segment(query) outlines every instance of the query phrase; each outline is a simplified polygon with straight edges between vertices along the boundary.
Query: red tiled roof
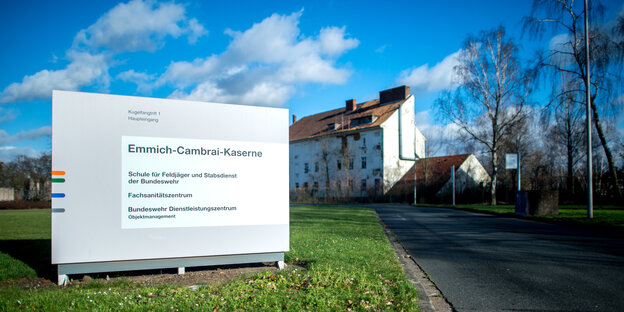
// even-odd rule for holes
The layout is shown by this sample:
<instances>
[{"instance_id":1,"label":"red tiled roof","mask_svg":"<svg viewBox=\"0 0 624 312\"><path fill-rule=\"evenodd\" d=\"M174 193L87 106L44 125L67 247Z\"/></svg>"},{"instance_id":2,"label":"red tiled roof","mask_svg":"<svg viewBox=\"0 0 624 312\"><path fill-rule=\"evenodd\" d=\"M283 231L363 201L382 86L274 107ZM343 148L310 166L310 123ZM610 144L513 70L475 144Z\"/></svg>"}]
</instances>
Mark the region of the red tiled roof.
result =
<instances>
[{"instance_id":1,"label":"red tiled roof","mask_svg":"<svg viewBox=\"0 0 624 312\"><path fill-rule=\"evenodd\" d=\"M428 181L446 183L451 177L451 166L455 166L456 171L471 154L464 154L462 155L455 155L435 157L425 158L417 162L417 178L426 177ZM414 171L412 167L406 176L413 179L414 175L413 176ZM411 177L409 174L411 171Z\"/></svg>"},{"instance_id":2,"label":"red tiled roof","mask_svg":"<svg viewBox=\"0 0 624 312\"><path fill-rule=\"evenodd\" d=\"M346 107L325 112L305 117L292 124L289 128L289 141L295 141L330 134L338 133L374 127L377 127L387 120L399 107L406 99L389 103L380 104L378 99L357 105L356 111L346 111ZM353 120L371 115L378 118L371 123L350 127ZM340 124L339 130L330 130L328 124Z\"/></svg>"},{"instance_id":3,"label":"red tiled roof","mask_svg":"<svg viewBox=\"0 0 624 312\"><path fill-rule=\"evenodd\" d=\"M433 189L438 190L451 178L451 166L455 166L456 171L471 154L464 154L462 155L455 155L425 158L424 158L416 162L417 172L417 177L419 188L424 185ZM414 182L414 166L412 166L410 170L397 182L390 192L401 192L405 188L413 190Z\"/></svg>"}]
</instances>

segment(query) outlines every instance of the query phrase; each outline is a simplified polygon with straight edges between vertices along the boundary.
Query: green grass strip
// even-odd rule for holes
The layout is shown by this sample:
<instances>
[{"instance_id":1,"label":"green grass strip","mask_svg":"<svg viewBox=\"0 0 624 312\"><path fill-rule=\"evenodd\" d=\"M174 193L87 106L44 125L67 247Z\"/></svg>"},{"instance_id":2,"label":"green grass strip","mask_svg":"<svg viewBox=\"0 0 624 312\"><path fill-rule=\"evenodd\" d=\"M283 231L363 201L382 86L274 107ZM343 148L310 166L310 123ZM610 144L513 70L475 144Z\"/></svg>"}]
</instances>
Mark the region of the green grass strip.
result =
<instances>
[{"instance_id":1,"label":"green grass strip","mask_svg":"<svg viewBox=\"0 0 624 312\"><path fill-rule=\"evenodd\" d=\"M27 309L51 311L124 311L243 311L370 311L417 311L417 299L415 290L405 277L402 269L373 211L369 209L340 206L293 206L291 210L291 251L285 254L285 261L303 267L275 273L267 272L217 285L206 285L196 289L172 285L146 286L129 282L119 282L112 284L93 283L65 288L23 289L12 287L0 288L0 312Z\"/></svg>"},{"instance_id":2,"label":"green grass strip","mask_svg":"<svg viewBox=\"0 0 624 312\"><path fill-rule=\"evenodd\" d=\"M591 219L587 218L587 213L586 206L578 205L559 205L559 215L541 216L530 216L526 218L538 221L542 221L566 224L574 226L588 227L610 232L620 233L624 234L624 206L615 206L611 205L594 207L594 218ZM494 206L473 204L475 205L456 205L454 208L472 211L489 213L510 216L515 216L515 205L498 205ZM451 207L448 205L425 205L428 206Z\"/></svg>"}]
</instances>

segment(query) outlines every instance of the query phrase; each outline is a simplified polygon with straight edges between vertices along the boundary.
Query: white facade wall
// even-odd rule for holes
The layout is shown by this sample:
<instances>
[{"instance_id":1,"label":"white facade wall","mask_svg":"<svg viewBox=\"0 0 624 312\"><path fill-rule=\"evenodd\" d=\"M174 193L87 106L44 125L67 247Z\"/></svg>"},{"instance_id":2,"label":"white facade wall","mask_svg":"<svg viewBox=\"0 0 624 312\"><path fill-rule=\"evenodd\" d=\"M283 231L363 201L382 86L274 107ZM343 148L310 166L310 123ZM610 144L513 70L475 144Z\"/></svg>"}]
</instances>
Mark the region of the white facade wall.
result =
<instances>
[{"instance_id":1,"label":"white facade wall","mask_svg":"<svg viewBox=\"0 0 624 312\"><path fill-rule=\"evenodd\" d=\"M291 190L299 189L316 190L319 197L361 197L373 195L383 196L412 167L414 162L410 160L401 160L399 156L399 113L397 109L383 124L377 127L302 140L290 143L290 179L289 186ZM425 147L425 138L415 125L414 104L414 97L410 96L401 106L402 148L404 158L413 159L415 150L418 158L424 157ZM366 158L366 168L362 168L362 158ZM353 168L349 167L349 160L353 158ZM346 142L346 149L343 153L343 146ZM338 160L342 165L338 169Z\"/></svg>"},{"instance_id":2,"label":"white facade wall","mask_svg":"<svg viewBox=\"0 0 624 312\"><path fill-rule=\"evenodd\" d=\"M12 188L7 187L3 187L1 188L0 189L0 201L11 201L15 200L14 191L14 189Z\"/></svg>"},{"instance_id":3,"label":"white facade wall","mask_svg":"<svg viewBox=\"0 0 624 312\"><path fill-rule=\"evenodd\" d=\"M400 136L402 141L401 152L401 157L399 157L399 114L398 110L380 126L383 128L383 143L384 157L383 161L384 175L384 193L390 190L394 184L402 178L413 165L414 161L405 159L421 158L425 156L425 138L415 125L414 102L414 97L410 96L401 106L401 126L402 130Z\"/></svg>"},{"instance_id":4,"label":"white facade wall","mask_svg":"<svg viewBox=\"0 0 624 312\"><path fill-rule=\"evenodd\" d=\"M368 192L373 192L377 182L380 194L381 195L383 179L382 174L382 130L377 128L363 130L304 140L290 143L290 189L305 188L309 190L317 189L318 196L353 197L367 196ZM347 144L343 153L343 142ZM349 166L352 160L352 167Z\"/></svg>"},{"instance_id":5,"label":"white facade wall","mask_svg":"<svg viewBox=\"0 0 624 312\"><path fill-rule=\"evenodd\" d=\"M456 193L462 193L470 189L473 189L484 186L490 182L490 176L474 155L469 155L459 168L456 169L455 174L455 187ZM452 187L452 181L449 180L438 192L440 196L445 193L450 192Z\"/></svg>"}]
</instances>

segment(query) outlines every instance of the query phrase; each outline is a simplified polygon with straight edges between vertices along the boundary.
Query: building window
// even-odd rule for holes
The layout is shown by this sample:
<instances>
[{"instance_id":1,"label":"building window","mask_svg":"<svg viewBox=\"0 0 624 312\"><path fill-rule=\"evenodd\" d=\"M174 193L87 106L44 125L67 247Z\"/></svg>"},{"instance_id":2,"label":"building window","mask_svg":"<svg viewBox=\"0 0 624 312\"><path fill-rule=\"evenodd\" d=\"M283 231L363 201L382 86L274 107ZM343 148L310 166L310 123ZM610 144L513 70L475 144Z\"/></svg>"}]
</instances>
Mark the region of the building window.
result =
<instances>
[{"instance_id":1,"label":"building window","mask_svg":"<svg viewBox=\"0 0 624 312\"><path fill-rule=\"evenodd\" d=\"M379 169L373 169L373 175L377 176L378 175L380 174L381 170Z\"/></svg>"},{"instance_id":2,"label":"building window","mask_svg":"<svg viewBox=\"0 0 624 312\"><path fill-rule=\"evenodd\" d=\"M319 184L318 186L318 182L315 181L313 184L313 189L318 190Z\"/></svg>"},{"instance_id":3,"label":"building window","mask_svg":"<svg viewBox=\"0 0 624 312\"><path fill-rule=\"evenodd\" d=\"M361 192L365 192L366 190L366 179L362 179L361 182Z\"/></svg>"},{"instance_id":4,"label":"building window","mask_svg":"<svg viewBox=\"0 0 624 312\"><path fill-rule=\"evenodd\" d=\"M362 169L366 169L367 164L366 157L361 157L361 167Z\"/></svg>"},{"instance_id":5,"label":"building window","mask_svg":"<svg viewBox=\"0 0 624 312\"><path fill-rule=\"evenodd\" d=\"M306 189L307 191L308 187L308 182L304 182L303 186L305 190Z\"/></svg>"},{"instance_id":6,"label":"building window","mask_svg":"<svg viewBox=\"0 0 624 312\"><path fill-rule=\"evenodd\" d=\"M358 118L356 118L351 120L351 127L355 127L364 124L369 124L373 122L379 117L371 115L370 115L362 117Z\"/></svg>"},{"instance_id":7,"label":"building window","mask_svg":"<svg viewBox=\"0 0 624 312\"><path fill-rule=\"evenodd\" d=\"M309 166L307 162L305 163L304 164L304 173L308 173L309 171Z\"/></svg>"},{"instance_id":8,"label":"building window","mask_svg":"<svg viewBox=\"0 0 624 312\"><path fill-rule=\"evenodd\" d=\"M381 180L378 178L377 177L374 181L375 185L375 192L378 193L381 191Z\"/></svg>"},{"instance_id":9,"label":"building window","mask_svg":"<svg viewBox=\"0 0 624 312\"><path fill-rule=\"evenodd\" d=\"M352 170L354 167L354 160L351 156L351 158L349 158L349 170Z\"/></svg>"},{"instance_id":10,"label":"building window","mask_svg":"<svg viewBox=\"0 0 624 312\"><path fill-rule=\"evenodd\" d=\"M350 179L349 182L349 187L351 191L354 191L354 180Z\"/></svg>"},{"instance_id":11,"label":"building window","mask_svg":"<svg viewBox=\"0 0 624 312\"><path fill-rule=\"evenodd\" d=\"M298 182L295 183L295 188L298 189L299 187L300 186Z\"/></svg>"},{"instance_id":12,"label":"building window","mask_svg":"<svg viewBox=\"0 0 624 312\"><path fill-rule=\"evenodd\" d=\"M341 170L342 164L341 165L341 161L339 158L337 161L337 170Z\"/></svg>"},{"instance_id":13,"label":"building window","mask_svg":"<svg viewBox=\"0 0 624 312\"><path fill-rule=\"evenodd\" d=\"M319 163L317 162L315 162L315 170L313 171L318 172L319 170Z\"/></svg>"},{"instance_id":14,"label":"building window","mask_svg":"<svg viewBox=\"0 0 624 312\"><path fill-rule=\"evenodd\" d=\"M330 131L340 129L341 124L339 123L331 123L329 124L328 125L328 130Z\"/></svg>"},{"instance_id":15,"label":"building window","mask_svg":"<svg viewBox=\"0 0 624 312\"><path fill-rule=\"evenodd\" d=\"M362 146L366 146L366 138L362 138Z\"/></svg>"}]
</instances>

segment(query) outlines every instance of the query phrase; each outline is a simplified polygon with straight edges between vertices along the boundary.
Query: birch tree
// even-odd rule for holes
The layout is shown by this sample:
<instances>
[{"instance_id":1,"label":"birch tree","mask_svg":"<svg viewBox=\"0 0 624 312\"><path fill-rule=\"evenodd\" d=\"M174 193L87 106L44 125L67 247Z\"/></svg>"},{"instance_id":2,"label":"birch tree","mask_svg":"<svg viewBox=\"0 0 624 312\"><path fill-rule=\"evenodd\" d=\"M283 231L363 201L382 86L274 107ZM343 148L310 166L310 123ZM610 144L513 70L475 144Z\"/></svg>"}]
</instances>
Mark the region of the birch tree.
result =
<instances>
[{"instance_id":1,"label":"birch tree","mask_svg":"<svg viewBox=\"0 0 624 312\"><path fill-rule=\"evenodd\" d=\"M499 157L505 136L510 134L508 130L525 117L523 108L527 105L527 98L530 91L529 84L529 75L523 70L517 57L518 49L514 43L505 37L505 30L502 26L496 29L480 32L479 36L468 36L458 57L459 64L454 69L456 77L456 89L442 92L436 101L438 113L444 120L449 121L457 125L465 135L482 146L488 154L490 163L491 177L490 197L492 205L496 205L496 187L498 180Z\"/></svg>"},{"instance_id":2,"label":"birch tree","mask_svg":"<svg viewBox=\"0 0 624 312\"><path fill-rule=\"evenodd\" d=\"M546 31L550 30L555 35L551 40L546 52L541 57L539 64L542 69L553 77L562 73L574 80L573 83L584 87L573 89L565 89L558 95L565 98L571 92L579 93L581 98L589 87L591 92L590 105L594 126L604 153L608 163L610 178L616 196L621 198L621 190L618 182L617 171L603 122L603 117L610 112L614 112L623 102L617 98L622 89L621 77L622 73L622 59L624 47L621 40L617 40L616 36L622 36L622 22L621 17L614 29L607 29L598 22L602 19L604 8L599 1L591 1L588 16L590 23L589 35L590 53L590 61L589 68L591 80L591 85L587 85L586 43L584 21L585 13L583 1L565 0L534 0L531 14L523 18L524 31L528 33L535 38L541 38Z\"/></svg>"}]
</instances>

